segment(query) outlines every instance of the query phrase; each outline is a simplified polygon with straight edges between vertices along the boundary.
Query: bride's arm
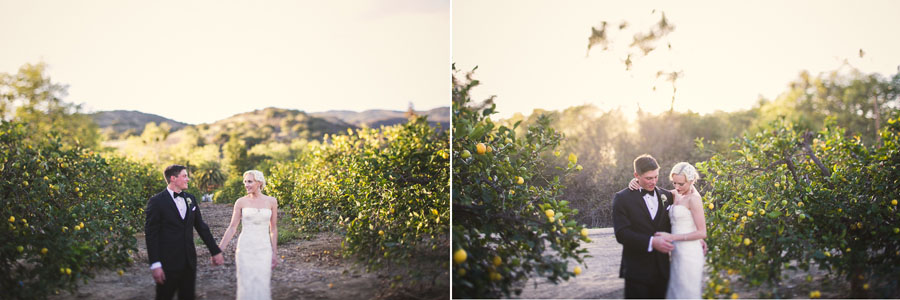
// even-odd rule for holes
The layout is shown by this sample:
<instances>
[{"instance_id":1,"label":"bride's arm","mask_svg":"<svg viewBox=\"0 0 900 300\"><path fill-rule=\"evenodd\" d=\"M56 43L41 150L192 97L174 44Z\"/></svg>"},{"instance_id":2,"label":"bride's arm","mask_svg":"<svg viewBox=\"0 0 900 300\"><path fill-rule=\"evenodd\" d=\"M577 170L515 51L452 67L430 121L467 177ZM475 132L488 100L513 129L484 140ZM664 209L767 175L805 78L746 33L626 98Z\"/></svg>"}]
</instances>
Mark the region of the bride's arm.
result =
<instances>
[{"instance_id":1,"label":"bride's arm","mask_svg":"<svg viewBox=\"0 0 900 300\"><path fill-rule=\"evenodd\" d=\"M684 234L676 234L672 236L675 241L700 240L705 239L707 235L705 224L705 213L703 209L702 200L698 193L690 195L689 207L694 222L697 229L696 231Z\"/></svg>"},{"instance_id":2,"label":"bride's arm","mask_svg":"<svg viewBox=\"0 0 900 300\"><path fill-rule=\"evenodd\" d=\"M220 240L219 248L224 252L229 244L235 233L237 227L240 222L241 218L241 209L243 205L243 201L239 200L233 205L233 212L231 220L229 225L225 232L221 241Z\"/></svg>"},{"instance_id":3,"label":"bride's arm","mask_svg":"<svg viewBox=\"0 0 900 300\"><path fill-rule=\"evenodd\" d=\"M271 208L272 213L270 219L270 239L272 246L272 267L274 268L278 263L277 247L278 235L277 218L278 214L277 212L278 206L277 199L273 198Z\"/></svg>"}]
</instances>

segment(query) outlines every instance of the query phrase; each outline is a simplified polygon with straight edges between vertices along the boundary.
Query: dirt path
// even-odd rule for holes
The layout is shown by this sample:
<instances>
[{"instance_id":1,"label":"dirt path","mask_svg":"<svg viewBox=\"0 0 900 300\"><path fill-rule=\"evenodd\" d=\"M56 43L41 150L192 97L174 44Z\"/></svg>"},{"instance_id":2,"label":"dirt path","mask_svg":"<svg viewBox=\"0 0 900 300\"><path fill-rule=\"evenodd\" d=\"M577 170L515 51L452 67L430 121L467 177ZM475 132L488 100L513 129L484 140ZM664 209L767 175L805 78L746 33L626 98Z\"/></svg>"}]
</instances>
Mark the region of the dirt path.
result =
<instances>
[{"instance_id":1,"label":"dirt path","mask_svg":"<svg viewBox=\"0 0 900 300\"><path fill-rule=\"evenodd\" d=\"M385 271L369 273L350 259L342 259L340 246L342 237L332 233L323 233L310 240L296 240L279 246L279 254L284 257L283 262L272 272L272 299L363 299L386 298L433 298L441 293L433 290L418 291L425 296L411 294L410 289L390 289L392 275ZM143 234L138 234L138 252L134 256L135 263L124 269L124 275L119 276L116 271L103 271L86 285L82 285L74 295L64 291L49 299L154 299L155 286L146 262L147 258ZM197 299L235 299L236 285L233 245L225 253L226 265L215 267L209 264L209 254L202 242L198 247ZM206 203L202 205L204 219L210 227L215 239L220 239L230 220L232 209L231 204L214 204ZM443 299L449 297L449 287L436 287L446 289Z\"/></svg>"},{"instance_id":2,"label":"dirt path","mask_svg":"<svg viewBox=\"0 0 900 300\"><path fill-rule=\"evenodd\" d=\"M537 298L541 299L554 298L583 299L606 298L620 299L624 298L624 280L618 277L622 247L615 239L613 228L588 229L589 237L593 242L584 246L592 257L585 259L586 268L581 275L555 285L544 278L531 278L526 284L519 298ZM820 290L823 298L849 298L849 285L844 281L827 278L825 272L820 270L813 266L808 273L803 271L784 271L785 279L778 291L785 298L807 298L811 290ZM738 277L732 275L733 289L743 298L756 298L764 287L750 288L738 281ZM807 273L813 276L811 281L806 280Z\"/></svg>"},{"instance_id":3,"label":"dirt path","mask_svg":"<svg viewBox=\"0 0 900 300\"><path fill-rule=\"evenodd\" d=\"M588 229L588 236L593 242L584 246L592 257L585 259L585 268L582 274L567 281L562 281L556 286L545 278L530 278L519 297L526 298L624 298L624 280L618 277L621 255L621 245L616 242L612 228Z\"/></svg>"}]
</instances>

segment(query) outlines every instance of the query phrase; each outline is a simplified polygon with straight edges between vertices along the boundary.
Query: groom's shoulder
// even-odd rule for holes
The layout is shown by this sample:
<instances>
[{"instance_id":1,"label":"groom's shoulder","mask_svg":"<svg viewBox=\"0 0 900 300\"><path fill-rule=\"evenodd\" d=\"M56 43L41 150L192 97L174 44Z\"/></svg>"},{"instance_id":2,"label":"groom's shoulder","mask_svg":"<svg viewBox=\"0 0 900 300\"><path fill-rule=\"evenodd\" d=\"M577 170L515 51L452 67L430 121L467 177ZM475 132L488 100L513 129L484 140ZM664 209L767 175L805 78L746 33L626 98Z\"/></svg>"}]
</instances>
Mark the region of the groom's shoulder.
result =
<instances>
[{"instance_id":1,"label":"groom's shoulder","mask_svg":"<svg viewBox=\"0 0 900 300\"><path fill-rule=\"evenodd\" d=\"M152 201L156 199L162 198L166 193L166 190L163 190L155 194L148 199L148 201Z\"/></svg>"},{"instance_id":2,"label":"groom's shoulder","mask_svg":"<svg viewBox=\"0 0 900 300\"><path fill-rule=\"evenodd\" d=\"M615 198L625 197L634 192L637 192L627 188L624 189L619 191L615 194Z\"/></svg>"}]
</instances>

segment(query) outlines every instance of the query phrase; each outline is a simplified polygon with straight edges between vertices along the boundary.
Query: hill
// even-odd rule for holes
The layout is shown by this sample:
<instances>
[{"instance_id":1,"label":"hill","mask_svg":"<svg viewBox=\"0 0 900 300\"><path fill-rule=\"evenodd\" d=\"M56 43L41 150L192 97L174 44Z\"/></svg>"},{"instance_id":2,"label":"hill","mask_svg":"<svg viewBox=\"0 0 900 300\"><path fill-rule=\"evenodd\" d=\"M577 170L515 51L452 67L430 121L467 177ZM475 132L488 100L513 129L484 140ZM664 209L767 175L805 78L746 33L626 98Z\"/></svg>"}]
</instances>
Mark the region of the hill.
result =
<instances>
[{"instance_id":1,"label":"hill","mask_svg":"<svg viewBox=\"0 0 900 300\"><path fill-rule=\"evenodd\" d=\"M157 124L168 123L172 131L176 131L181 129L188 125L188 124L172 120L158 115L145 113L137 111L116 110L114 111L103 111L89 114L97 124L103 134L112 139L116 139L133 135L141 135L147 124L152 122Z\"/></svg>"},{"instance_id":2,"label":"hill","mask_svg":"<svg viewBox=\"0 0 900 300\"><path fill-rule=\"evenodd\" d=\"M407 111L377 110L367 110L362 112L358 112L342 110L333 110L322 112L310 113L310 115L331 120L339 120L359 127L366 126L372 128L376 128L383 125L388 126L407 122ZM449 128L450 120L450 107L439 107L426 111L415 111L415 115L423 115L428 117L428 122L434 126L439 125L445 129Z\"/></svg>"}]
</instances>

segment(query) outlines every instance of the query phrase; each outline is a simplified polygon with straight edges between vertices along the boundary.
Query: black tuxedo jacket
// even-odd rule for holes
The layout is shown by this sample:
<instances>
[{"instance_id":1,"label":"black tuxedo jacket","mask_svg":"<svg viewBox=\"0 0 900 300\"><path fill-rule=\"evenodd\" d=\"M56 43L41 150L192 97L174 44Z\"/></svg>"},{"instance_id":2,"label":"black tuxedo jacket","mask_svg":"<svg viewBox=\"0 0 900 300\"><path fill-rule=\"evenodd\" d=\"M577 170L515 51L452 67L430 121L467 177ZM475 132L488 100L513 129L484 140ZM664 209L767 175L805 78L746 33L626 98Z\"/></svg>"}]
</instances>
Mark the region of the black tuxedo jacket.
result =
<instances>
[{"instance_id":1,"label":"black tuxedo jacket","mask_svg":"<svg viewBox=\"0 0 900 300\"><path fill-rule=\"evenodd\" d=\"M182 219L171 195L166 189L149 198L145 212L145 235L149 264L160 261L165 272L177 272L187 268L196 269L196 252L193 234L195 228L212 255L222 252L217 245L207 225L202 219L201 212L195 197L186 193L186 198L191 200L187 208L186 217Z\"/></svg>"},{"instance_id":2,"label":"black tuxedo jacket","mask_svg":"<svg viewBox=\"0 0 900 300\"><path fill-rule=\"evenodd\" d=\"M671 224L667 209L671 204L673 200L672 194L662 189L656 188L659 204L656 217L651 219L649 210L639 190L631 190L627 188L616 193L613 202L613 220L616 240L623 245L622 257L619 277L628 280L634 280L648 284L655 284L654 278L668 281L669 273L669 254L656 251L647 252L650 239L656 232L671 232ZM662 200L664 194L666 201Z\"/></svg>"}]
</instances>

